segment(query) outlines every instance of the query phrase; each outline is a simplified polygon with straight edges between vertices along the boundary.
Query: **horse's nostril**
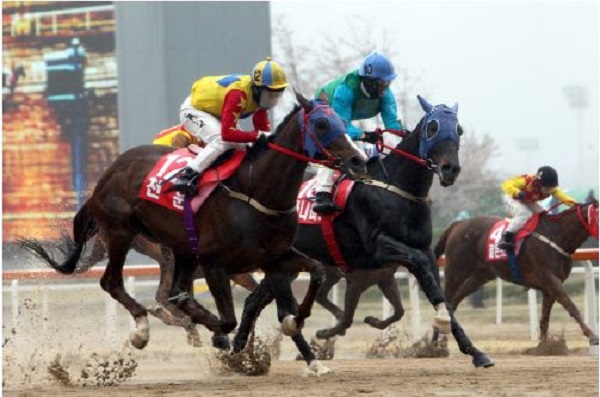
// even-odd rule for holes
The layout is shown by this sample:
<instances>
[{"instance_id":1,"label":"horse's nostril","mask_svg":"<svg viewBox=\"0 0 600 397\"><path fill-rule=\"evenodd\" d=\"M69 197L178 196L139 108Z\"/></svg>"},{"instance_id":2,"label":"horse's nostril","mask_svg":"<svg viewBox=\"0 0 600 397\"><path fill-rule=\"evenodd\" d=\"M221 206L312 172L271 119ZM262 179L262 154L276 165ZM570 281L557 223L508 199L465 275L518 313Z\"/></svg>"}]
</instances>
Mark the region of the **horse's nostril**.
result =
<instances>
[{"instance_id":1,"label":"horse's nostril","mask_svg":"<svg viewBox=\"0 0 600 397\"><path fill-rule=\"evenodd\" d=\"M450 164L446 164L442 166L441 169L444 174L457 175L460 171L461 167L457 165Z\"/></svg>"}]
</instances>

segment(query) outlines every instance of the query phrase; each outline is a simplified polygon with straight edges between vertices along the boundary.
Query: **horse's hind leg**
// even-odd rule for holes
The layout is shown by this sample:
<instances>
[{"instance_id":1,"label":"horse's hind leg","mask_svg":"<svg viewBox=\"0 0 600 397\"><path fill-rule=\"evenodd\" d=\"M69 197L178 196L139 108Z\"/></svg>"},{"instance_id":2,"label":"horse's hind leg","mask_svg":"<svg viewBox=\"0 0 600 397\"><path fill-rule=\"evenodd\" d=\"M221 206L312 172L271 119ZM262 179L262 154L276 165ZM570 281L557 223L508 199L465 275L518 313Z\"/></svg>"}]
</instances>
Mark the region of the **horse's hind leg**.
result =
<instances>
[{"instance_id":1,"label":"horse's hind leg","mask_svg":"<svg viewBox=\"0 0 600 397\"><path fill-rule=\"evenodd\" d=\"M388 275L378 282L378 286L382 292L384 296L390 303L394 309L394 313L386 319L380 320L373 316L369 316L364 319L364 322L375 328L382 330L386 328L393 323L400 320L403 316L404 312L398 287L394 273Z\"/></svg>"},{"instance_id":2,"label":"horse's hind leg","mask_svg":"<svg viewBox=\"0 0 600 397\"><path fill-rule=\"evenodd\" d=\"M324 308L334 315L335 318L338 322L342 320L344 314L343 310L330 300L329 301L328 295L332 288L336 284L341 280L342 276L336 268L326 267L326 275L325 279L323 283L319 289L316 296L316 302L320 304Z\"/></svg>"},{"instance_id":3,"label":"horse's hind leg","mask_svg":"<svg viewBox=\"0 0 600 397\"><path fill-rule=\"evenodd\" d=\"M165 324L183 327L187 334L188 344L198 348L201 344L199 335L195 325L188 316L169 301L169 292L171 289L173 278L175 262L172 252L169 248L150 243L149 241L138 236L134 241L134 249L139 252L154 259L159 263L160 273L159 285L155 297L160 307L154 309L150 309L151 314L163 321ZM192 291L189 291L192 295Z\"/></svg>"},{"instance_id":4,"label":"horse's hind leg","mask_svg":"<svg viewBox=\"0 0 600 397\"><path fill-rule=\"evenodd\" d=\"M342 319L332 328L318 330L316 333L316 337L320 339L327 339L337 335L344 335L346 330L352 325L355 312L361 295L370 285L367 278L367 282L363 282L364 278L354 277L351 275L346 276L347 286L345 294L345 299L343 315Z\"/></svg>"},{"instance_id":5,"label":"horse's hind leg","mask_svg":"<svg viewBox=\"0 0 600 397\"><path fill-rule=\"evenodd\" d=\"M100 282L101 287L126 308L133 317L136 323L136 329L130 335L130 340L133 346L139 349L145 348L149 340L149 326L146 308L140 304L127 293L124 287L122 272L127 253L130 247L133 236L122 232L117 232L107 237L105 242L108 250L108 263Z\"/></svg>"},{"instance_id":6,"label":"horse's hind leg","mask_svg":"<svg viewBox=\"0 0 600 397\"><path fill-rule=\"evenodd\" d=\"M551 296L549 297L556 299L575 320L579 325L583 333L588 339L590 345L598 345L599 339L592 329L590 329L584 321L579 310L569 297L566 292L562 283L558 278L553 275L549 275L548 279L543 283L545 291Z\"/></svg>"}]
</instances>

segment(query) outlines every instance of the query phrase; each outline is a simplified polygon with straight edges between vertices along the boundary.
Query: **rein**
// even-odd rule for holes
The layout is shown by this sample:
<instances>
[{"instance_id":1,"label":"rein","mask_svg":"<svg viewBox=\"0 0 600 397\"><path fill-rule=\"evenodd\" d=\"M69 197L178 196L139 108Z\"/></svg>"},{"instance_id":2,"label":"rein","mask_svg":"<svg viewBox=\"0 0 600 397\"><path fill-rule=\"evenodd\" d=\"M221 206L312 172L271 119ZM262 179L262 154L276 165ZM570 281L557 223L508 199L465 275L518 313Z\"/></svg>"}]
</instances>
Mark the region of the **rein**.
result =
<instances>
[{"instance_id":1,"label":"rein","mask_svg":"<svg viewBox=\"0 0 600 397\"><path fill-rule=\"evenodd\" d=\"M426 160L407 152L397 148L387 145L381 140L376 143L377 152L382 153L384 149L388 149L392 153L403 156L413 161L422 166L435 170L437 167L430 159ZM373 132L375 132L381 135L385 132L404 138L408 136L408 133L404 130L400 130L382 129L378 128Z\"/></svg>"}]
</instances>

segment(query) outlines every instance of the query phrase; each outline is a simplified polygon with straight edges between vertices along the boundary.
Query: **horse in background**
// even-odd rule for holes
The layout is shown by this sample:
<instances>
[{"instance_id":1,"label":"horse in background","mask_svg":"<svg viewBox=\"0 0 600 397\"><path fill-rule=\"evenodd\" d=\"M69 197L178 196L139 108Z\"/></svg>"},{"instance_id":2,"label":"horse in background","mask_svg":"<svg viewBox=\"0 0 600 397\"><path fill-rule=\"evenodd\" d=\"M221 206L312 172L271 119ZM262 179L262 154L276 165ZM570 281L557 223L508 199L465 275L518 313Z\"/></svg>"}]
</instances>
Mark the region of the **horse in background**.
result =
<instances>
[{"instance_id":1,"label":"horse in background","mask_svg":"<svg viewBox=\"0 0 600 397\"><path fill-rule=\"evenodd\" d=\"M174 254L175 270L170 296L194 323L205 325L213 334L213 346L227 349L230 345L228 335L237 325L230 285L231 275L262 269L266 279L275 280L273 292L278 305L278 318L286 335L301 335L300 328L310 312L316 292L323 279L322 265L292 247L297 224L296 199L307 164L317 157L325 158L328 165L339 167L353 177L366 178L364 155L347 139L344 123L331 108L316 101L309 101L297 93L298 105L288 114L269 138L260 140L250 148L232 176L220 183L192 218L198 237L197 250L193 249L183 224L183 215L153 202L141 199L139 194L148 174L164 156L173 152L173 148L157 145L149 145L133 148L120 155L99 180L92 195L74 217L73 238L66 250L67 258L58 263L35 239L23 239L21 245L59 272L69 274L75 272L85 243L97 233L107 246L109 261L100 283L102 288L127 309L135 320L136 328L129 337L136 348L144 348L149 340L148 310L128 294L124 287L122 272L126 256L135 237L141 235L151 241L168 247ZM198 264L202 269L220 316L215 315L198 303L189 292L193 285L193 274ZM308 270L311 278L307 295L299 306L294 298L288 274ZM320 366L307 344L301 352L310 368Z\"/></svg>"},{"instance_id":2,"label":"horse in background","mask_svg":"<svg viewBox=\"0 0 600 397\"><path fill-rule=\"evenodd\" d=\"M435 248L435 254L438 258L444 254L446 259L445 274L445 295L451 307L455 311L464 298L488 282L497 278L541 291L543 296L540 324L540 340L545 341L548 336L550 313L555 302L559 302L578 324L591 345L598 345L598 337L584 321L579 310L569 297L563 285L572 270L572 254L591 236L598 239L598 200L585 204L576 204L569 209L555 215L544 212L533 216L539 221L534 232L523 240L518 253L515 257L519 277L515 281L515 274L507 259L490 262L486 260L489 251L495 248L496 241L490 239L490 231L502 218L481 216L466 220L454 222L443 233Z\"/></svg>"},{"instance_id":3,"label":"horse in background","mask_svg":"<svg viewBox=\"0 0 600 397\"><path fill-rule=\"evenodd\" d=\"M439 282L439 270L431 249L432 227L430 205L427 195L437 174L441 186L449 186L454 183L460 172L458 153L462 127L458 124L456 104L453 108L442 105L433 106L422 98L417 97L426 114L412 131L381 161L372 160L366 166L374 181L362 183L357 182L349 194L344 211L333 220L334 231L340 250L348 265L357 275L359 282L376 277L376 273L386 272L391 275L388 283L396 283L393 274L398 266L405 266L416 278L430 303L435 307L437 314L434 318L434 327L453 333L462 352L472 356L475 367L488 367L495 364L473 345L451 311L446 312L446 304ZM294 244L295 248L328 266L336 266L323 237L320 224L300 224ZM247 336L256 318L264 307L273 300L272 283L265 279L246 300L243 316L234 341L234 351L238 351L245 345L238 343L239 339ZM332 328L318 331L317 337L326 338L343 333L350 325L362 289L353 290L349 287L346 293L346 306L342 320ZM349 291L356 291L352 296Z\"/></svg>"}]
</instances>

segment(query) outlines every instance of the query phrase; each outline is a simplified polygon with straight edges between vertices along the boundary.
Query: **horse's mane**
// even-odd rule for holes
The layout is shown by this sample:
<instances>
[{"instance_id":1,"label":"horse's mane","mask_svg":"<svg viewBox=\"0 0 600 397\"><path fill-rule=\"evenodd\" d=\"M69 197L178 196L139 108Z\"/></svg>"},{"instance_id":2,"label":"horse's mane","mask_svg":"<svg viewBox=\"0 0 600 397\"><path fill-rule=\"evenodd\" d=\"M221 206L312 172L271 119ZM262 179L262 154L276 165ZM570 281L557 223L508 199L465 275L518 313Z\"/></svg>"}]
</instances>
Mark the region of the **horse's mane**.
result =
<instances>
[{"instance_id":1,"label":"horse's mane","mask_svg":"<svg viewBox=\"0 0 600 397\"><path fill-rule=\"evenodd\" d=\"M302 107L296 104L295 106L288 115L286 115L282 121L278 125L274 133L268 137L267 142L272 142L281 132L288 124L291 118L295 116ZM253 159L262 153L267 149L266 145L255 144L247 149L247 158Z\"/></svg>"}]
</instances>

